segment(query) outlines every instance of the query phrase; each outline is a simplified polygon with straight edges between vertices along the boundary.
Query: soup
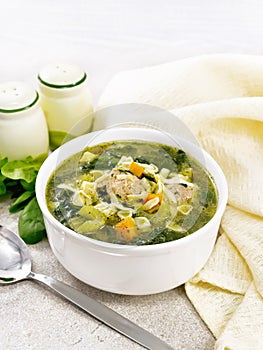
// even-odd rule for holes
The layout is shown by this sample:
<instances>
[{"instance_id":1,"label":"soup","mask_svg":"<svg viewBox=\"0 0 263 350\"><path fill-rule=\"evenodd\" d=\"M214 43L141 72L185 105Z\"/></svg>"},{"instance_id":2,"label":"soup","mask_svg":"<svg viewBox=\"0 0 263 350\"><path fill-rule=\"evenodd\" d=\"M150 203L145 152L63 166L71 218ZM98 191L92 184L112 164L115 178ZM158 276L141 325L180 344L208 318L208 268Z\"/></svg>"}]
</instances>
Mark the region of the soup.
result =
<instances>
[{"instance_id":1,"label":"soup","mask_svg":"<svg viewBox=\"0 0 263 350\"><path fill-rule=\"evenodd\" d=\"M53 216L63 224L78 233L94 239L117 244L142 245L157 244L179 239L193 233L207 223L215 214L218 202L217 191L212 178L202 165L182 150L171 146L145 141L113 141L89 147L62 162L48 181L46 196L48 207Z\"/></svg>"}]
</instances>

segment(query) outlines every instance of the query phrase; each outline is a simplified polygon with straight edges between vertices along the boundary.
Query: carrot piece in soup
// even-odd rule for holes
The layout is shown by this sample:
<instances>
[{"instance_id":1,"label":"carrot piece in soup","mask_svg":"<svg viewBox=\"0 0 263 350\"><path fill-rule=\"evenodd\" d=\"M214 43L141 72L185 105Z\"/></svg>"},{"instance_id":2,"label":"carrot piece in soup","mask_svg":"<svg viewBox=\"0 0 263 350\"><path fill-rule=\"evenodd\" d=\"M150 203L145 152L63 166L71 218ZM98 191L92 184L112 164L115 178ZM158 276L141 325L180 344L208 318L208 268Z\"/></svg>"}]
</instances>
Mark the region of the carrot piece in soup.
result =
<instances>
[{"instance_id":1,"label":"carrot piece in soup","mask_svg":"<svg viewBox=\"0 0 263 350\"><path fill-rule=\"evenodd\" d=\"M162 197L163 199L162 193L157 193L159 194L153 193L151 193L147 195L145 202L146 202L157 197L159 198L159 203L163 202L162 201Z\"/></svg>"},{"instance_id":2,"label":"carrot piece in soup","mask_svg":"<svg viewBox=\"0 0 263 350\"><path fill-rule=\"evenodd\" d=\"M143 209L150 213L152 213L158 210L161 203L163 197L161 193L156 194L154 193L150 193L146 198L143 203Z\"/></svg>"},{"instance_id":3,"label":"carrot piece in soup","mask_svg":"<svg viewBox=\"0 0 263 350\"><path fill-rule=\"evenodd\" d=\"M143 174L144 170L144 168L142 166L135 162L132 162L129 169L130 172L139 178L141 178Z\"/></svg>"},{"instance_id":4,"label":"carrot piece in soup","mask_svg":"<svg viewBox=\"0 0 263 350\"><path fill-rule=\"evenodd\" d=\"M137 234L137 231L135 222L133 218L129 217L127 217L116 224L114 227L120 237L128 241L132 240Z\"/></svg>"}]
</instances>

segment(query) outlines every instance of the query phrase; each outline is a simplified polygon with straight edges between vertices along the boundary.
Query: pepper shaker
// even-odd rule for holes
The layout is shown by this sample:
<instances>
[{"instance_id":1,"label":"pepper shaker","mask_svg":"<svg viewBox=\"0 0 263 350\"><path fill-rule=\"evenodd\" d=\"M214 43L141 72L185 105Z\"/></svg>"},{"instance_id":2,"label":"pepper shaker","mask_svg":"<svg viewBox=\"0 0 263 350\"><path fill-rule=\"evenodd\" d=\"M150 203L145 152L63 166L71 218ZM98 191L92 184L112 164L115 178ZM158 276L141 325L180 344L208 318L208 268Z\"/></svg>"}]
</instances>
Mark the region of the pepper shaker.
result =
<instances>
[{"instance_id":1,"label":"pepper shaker","mask_svg":"<svg viewBox=\"0 0 263 350\"><path fill-rule=\"evenodd\" d=\"M87 81L87 75L80 66L66 63L59 63L57 64L50 64L41 69L38 76L38 80L40 92L41 105L46 117L49 129L50 143L50 148L55 149L67 140L91 131L92 125L92 119L93 105Z\"/></svg>"}]
</instances>

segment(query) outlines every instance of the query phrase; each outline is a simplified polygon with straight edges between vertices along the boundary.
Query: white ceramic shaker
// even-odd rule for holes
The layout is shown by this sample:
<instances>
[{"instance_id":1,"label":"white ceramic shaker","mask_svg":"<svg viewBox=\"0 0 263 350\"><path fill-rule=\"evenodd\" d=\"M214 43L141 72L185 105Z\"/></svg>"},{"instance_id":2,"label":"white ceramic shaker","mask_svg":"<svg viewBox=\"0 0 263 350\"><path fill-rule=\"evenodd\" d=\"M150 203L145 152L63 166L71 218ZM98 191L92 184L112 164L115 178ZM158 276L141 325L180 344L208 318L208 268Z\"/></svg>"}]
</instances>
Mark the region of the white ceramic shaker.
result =
<instances>
[{"instance_id":1,"label":"white ceramic shaker","mask_svg":"<svg viewBox=\"0 0 263 350\"><path fill-rule=\"evenodd\" d=\"M15 82L5 82L0 84L0 157L8 157L9 160L18 160L23 159L29 156L35 157L44 153L48 153L49 146L48 129L45 117L39 102L39 96L35 89L29 84L25 82Z\"/></svg>"},{"instance_id":2,"label":"white ceramic shaker","mask_svg":"<svg viewBox=\"0 0 263 350\"><path fill-rule=\"evenodd\" d=\"M93 114L93 106L90 92L87 80L87 75L80 66L66 63L48 64L40 70L38 77L41 105L46 117L49 129L50 143L50 148L54 149L70 139L91 131Z\"/></svg>"}]
</instances>

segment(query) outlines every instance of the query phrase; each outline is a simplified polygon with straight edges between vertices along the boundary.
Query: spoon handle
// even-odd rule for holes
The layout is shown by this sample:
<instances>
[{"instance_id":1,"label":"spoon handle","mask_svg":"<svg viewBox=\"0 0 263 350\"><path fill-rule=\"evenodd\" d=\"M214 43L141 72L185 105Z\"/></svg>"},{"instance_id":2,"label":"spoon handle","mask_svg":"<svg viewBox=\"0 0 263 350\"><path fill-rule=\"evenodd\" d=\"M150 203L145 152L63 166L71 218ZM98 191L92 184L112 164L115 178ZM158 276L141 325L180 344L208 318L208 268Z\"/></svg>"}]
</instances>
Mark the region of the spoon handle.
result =
<instances>
[{"instance_id":1,"label":"spoon handle","mask_svg":"<svg viewBox=\"0 0 263 350\"><path fill-rule=\"evenodd\" d=\"M174 350L171 346L161 340L157 337L140 327L126 318L122 316L106 306L89 297L89 296L64 283L47 276L30 272L27 279L32 279L42 283L51 288L61 296L68 300L89 314L115 330L133 340L147 349L152 350Z\"/></svg>"}]
</instances>

